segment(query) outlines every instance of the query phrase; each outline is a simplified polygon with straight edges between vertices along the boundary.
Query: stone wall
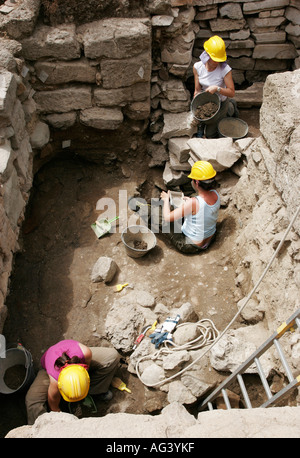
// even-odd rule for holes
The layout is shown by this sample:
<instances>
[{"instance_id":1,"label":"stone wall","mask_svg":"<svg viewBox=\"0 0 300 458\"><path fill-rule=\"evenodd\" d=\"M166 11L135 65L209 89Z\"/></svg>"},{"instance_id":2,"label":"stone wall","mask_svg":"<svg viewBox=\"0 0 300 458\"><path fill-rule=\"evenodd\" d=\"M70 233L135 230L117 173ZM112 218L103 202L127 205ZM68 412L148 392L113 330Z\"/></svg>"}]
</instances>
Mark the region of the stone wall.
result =
<instances>
[{"instance_id":1,"label":"stone wall","mask_svg":"<svg viewBox=\"0 0 300 458\"><path fill-rule=\"evenodd\" d=\"M27 116L25 108L17 94L21 95L25 87L17 75L1 68L0 73L1 90L0 95L0 190L0 225L1 229L0 242L0 328L1 331L6 315L5 299L8 289L8 281L12 270L14 253L19 249L18 240L21 223L24 219L24 214L32 183L32 162L33 156L29 132L26 127Z\"/></svg>"},{"instance_id":2,"label":"stone wall","mask_svg":"<svg viewBox=\"0 0 300 458\"><path fill-rule=\"evenodd\" d=\"M49 125L55 126L59 122L62 128L69 127L72 119L95 129L112 130L118 129L123 122L125 113L129 119L147 119L150 113L151 44L150 20L128 19L109 19L91 23L77 28L72 24L57 27L39 26L30 37L22 40L23 57L32 63L31 81L36 90L35 99L38 112Z\"/></svg>"}]
</instances>

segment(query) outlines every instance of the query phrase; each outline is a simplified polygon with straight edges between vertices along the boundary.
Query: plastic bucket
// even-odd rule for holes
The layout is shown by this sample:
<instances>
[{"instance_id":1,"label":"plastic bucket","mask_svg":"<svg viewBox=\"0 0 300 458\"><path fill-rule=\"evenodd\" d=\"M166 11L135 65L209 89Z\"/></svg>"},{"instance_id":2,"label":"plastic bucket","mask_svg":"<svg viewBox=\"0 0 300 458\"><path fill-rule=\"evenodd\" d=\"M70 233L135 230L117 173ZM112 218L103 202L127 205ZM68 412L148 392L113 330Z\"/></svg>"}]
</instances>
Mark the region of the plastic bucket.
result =
<instances>
[{"instance_id":1,"label":"plastic bucket","mask_svg":"<svg viewBox=\"0 0 300 458\"><path fill-rule=\"evenodd\" d=\"M238 118L226 117L221 120L218 124L218 130L221 137L229 137L234 139L232 140L236 140L242 138L246 136L248 132L248 126L246 122Z\"/></svg>"},{"instance_id":2,"label":"plastic bucket","mask_svg":"<svg viewBox=\"0 0 300 458\"><path fill-rule=\"evenodd\" d=\"M19 345L15 348L10 348L6 350L4 358L0 358L0 393L5 394L11 394L21 390L24 390L30 386L35 377L35 373L33 367L32 357L29 351L25 349L22 345Z\"/></svg>"},{"instance_id":3,"label":"plastic bucket","mask_svg":"<svg viewBox=\"0 0 300 458\"><path fill-rule=\"evenodd\" d=\"M140 225L128 226L121 234L121 239L125 247L127 255L133 258L137 258L141 257L145 255L156 246L156 237L154 233L150 229L145 226Z\"/></svg>"},{"instance_id":4,"label":"plastic bucket","mask_svg":"<svg viewBox=\"0 0 300 458\"><path fill-rule=\"evenodd\" d=\"M191 103L191 110L193 114L193 115L197 120L205 123L206 122L213 119L216 116L220 109L221 104L220 99L217 94L211 94L208 92L204 92L197 94L194 98ZM203 119L196 116L196 111L198 107L210 102L214 103L216 104L218 108L216 112L211 116L207 118Z\"/></svg>"}]
</instances>

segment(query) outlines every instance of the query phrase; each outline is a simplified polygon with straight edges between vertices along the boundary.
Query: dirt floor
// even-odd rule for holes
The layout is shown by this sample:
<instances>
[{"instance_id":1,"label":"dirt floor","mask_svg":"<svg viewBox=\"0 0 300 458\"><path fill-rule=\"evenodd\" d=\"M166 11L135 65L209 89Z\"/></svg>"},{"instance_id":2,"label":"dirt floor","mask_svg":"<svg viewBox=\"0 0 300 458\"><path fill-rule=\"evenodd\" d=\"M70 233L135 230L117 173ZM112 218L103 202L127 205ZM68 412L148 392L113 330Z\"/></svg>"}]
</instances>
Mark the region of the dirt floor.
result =
<instances>
[{"instance_id":1,"label":"dirt floor","mask_svg":"<svg viewBox=\"0 0 300 458\"><path fill-rule=\"evenodd\" d=\"M91 346L109 345L105 337L105 317L117 294L126 294L126 289L119 293L115 292L115 284L127 282L134 288L147 290L159 301L169 307L178 306L185 302L191 302L200 319L209 317L221 332L236 313L236 305L234 300L235 274L232 259L232 248L235 237L235 221L225 208L221 209L216 240L207 252L197 255L184 255L179 253L165 240L163 235L157 235L157 246L143 258L137 259L128 257L121 239L120 229L125 223L124 207L120 201L120 190L122 190L121 199L132 196L140 188L146 193L154 189L154 184L162 180L162 169L149 169L144 158L136 153L128 156L126 162L116 167L96 165L79 157L58 157L41 168L35 177L32 196L23 228L21 252L16 256L14 272L11 279L10 294L7 299L8 315L4 331L7 342L19 341L32 353L35 369L38 369L40 357L48 347L65 338L73 338ZM148 392L136 376L129 373L124 360L118 374L131 390L131 394L113 389L114 397L110 403L98 405L98 416L116 412L145 413ZM23 393L0 395L0 436L4 436L9 430L27 423ZM116 214L123 212L114 232L98 240L90 226L103 210L95 209L103 197L112 199L116 204ZM93 265L101 255L112 257L118 265L118 272L110 284L91 282L90 276ZM258 110L241 112L241 118L249 123L249 136L258 136ZM129 222L137 216L125 206Z\"/></svg>"}]
</instances>

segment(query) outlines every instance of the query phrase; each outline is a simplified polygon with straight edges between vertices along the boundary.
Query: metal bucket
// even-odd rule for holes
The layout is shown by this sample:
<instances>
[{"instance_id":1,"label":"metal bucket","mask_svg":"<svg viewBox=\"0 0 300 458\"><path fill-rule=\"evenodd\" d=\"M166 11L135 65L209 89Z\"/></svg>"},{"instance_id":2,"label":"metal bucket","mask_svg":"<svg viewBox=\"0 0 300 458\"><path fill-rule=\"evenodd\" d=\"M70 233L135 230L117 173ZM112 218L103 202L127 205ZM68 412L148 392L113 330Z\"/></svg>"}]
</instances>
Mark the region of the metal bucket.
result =
<instances>
[{"instance_id":1,"label":"metal bucket","mask_svg":"<svg viewBox=\"0 0 300 458\"><path fill-rule=\"evenodd\" d=\"M125 247L127 255L133 258L137 258L141 257L145 255L156 246L156 237L154 233L150 229L145 226L140 225L128 226L121 234L121 239ZM137 244L144 244L147 246L144 248L139 248Z\"/></svg>"},{"instance_id":2,"label":"metal bucket","mask_svg":"<svg viewBox=\"0 0 300 458\"><path fill-rule=\"evenodd\" d=\"M5 394L11 394L29 388L35 377L35 373L33 367L33 363L31 353L20 344L14 348L10 348L6 349L5 356L4 358L0 358L0 393ZM18 368L20 366L24 367L24 371L22 371L22 378L16 378L14 381L13 387L8 386L5 382L5 376L8 369L14 370L14 368ZM17 386L14 385L17 383Z\"/></svg>"},{"instance_id":3,"label":"metal bucket","mask_svg":"<svg viewBox=\"0 0 300 458\"><path fill-rule=\"evenodd\" d=\"M231 138L235 140L242 138L246 136L248 132L248 126L246 122L238 118L228 117L221 119L218 125L218 130L221 137L227 137Z\"/></svg>"},{"instance_id":4,"label":"metal bucket","mask_svg":"<svg viewBox=\"0 0 300 458\"><path fill-rule=\"evenodd\" d=\"M197 94L194 98L191 103L191 110L193 114L193 115L197 120L205 123L206 122L213 119L216 116L220 109L221 103L220 99L217 94L211 94L208 92L204 92ZM218 107L217 111L214 113L211 117L203 119L197 117L196 115L196 111L198 107L210 102L215 103Z\"/></svg>"}]
</instances>

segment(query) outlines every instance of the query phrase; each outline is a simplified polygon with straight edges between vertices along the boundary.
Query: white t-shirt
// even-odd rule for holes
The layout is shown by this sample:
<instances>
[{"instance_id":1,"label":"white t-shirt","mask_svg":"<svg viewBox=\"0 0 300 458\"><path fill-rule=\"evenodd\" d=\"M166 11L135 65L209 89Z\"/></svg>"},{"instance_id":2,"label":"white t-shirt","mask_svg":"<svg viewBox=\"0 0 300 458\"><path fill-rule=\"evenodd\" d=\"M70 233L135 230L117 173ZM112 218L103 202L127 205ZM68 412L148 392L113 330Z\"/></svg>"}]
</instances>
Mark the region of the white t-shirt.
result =
<instances>
[{"instance_id":1,"label":"white t-shirt","mask_svg":"<svg viewBox=\"0 0 300 458\"><path fill-rule=\"evenodd\" d=\"M211 72L208 72L203 62L199 61L194 64L194 68L196 69L198 76L200 85L202 86L202 90L204 91L210 86L215 85L220 87L225 88L226 86L224 82L224 78L228 72L232 70L230 66L226 63L222 63L218 65L216 69ZM222 101L226 100L226 96L219 94L218 95Z\"/></svg>"}]
</instances>

